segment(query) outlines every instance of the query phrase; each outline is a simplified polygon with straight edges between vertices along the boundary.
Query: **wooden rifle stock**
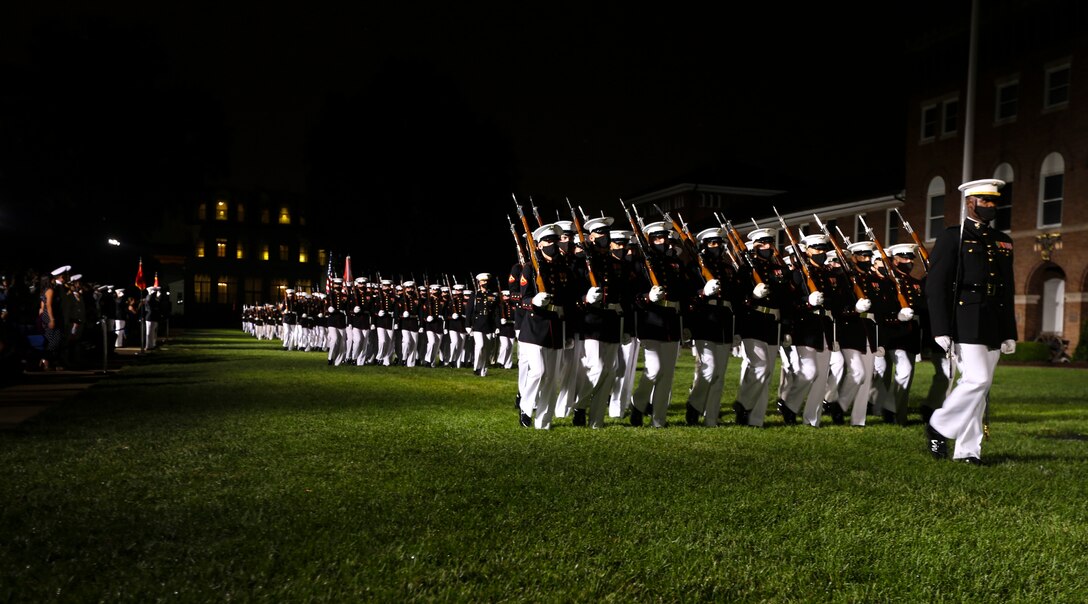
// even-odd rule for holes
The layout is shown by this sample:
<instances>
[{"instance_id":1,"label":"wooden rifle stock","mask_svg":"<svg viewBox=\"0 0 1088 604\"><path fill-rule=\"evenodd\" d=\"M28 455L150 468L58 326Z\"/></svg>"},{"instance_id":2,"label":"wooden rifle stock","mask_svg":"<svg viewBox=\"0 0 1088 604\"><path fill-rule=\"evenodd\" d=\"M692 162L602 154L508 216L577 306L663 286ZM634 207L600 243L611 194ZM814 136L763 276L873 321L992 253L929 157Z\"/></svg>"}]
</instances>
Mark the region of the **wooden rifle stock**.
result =
<instances>
[{"instance_id":1,"label":"wooden rifle stock","mask_svg":"<svg viewBox=\"0 0 1088 604\"><path fill-rule=\"evenodd\" d=\"M757 269L740 235L730 221L725 221L725 230L728 239L736 250L737 254L744 258L752 271L753 278L756 284L761 284L764 282Z\"/></svg>"},{"instance_id":2,"label":"wooden rifle stock","mask_svg":"<svg viewBox=\"0 0 1088 604\"><path fill-rule=\"evenodd\" d=\"M889 276L892 280L896 290L898 302L900 303L901 308L908 308L910 305L904 294L899 280L895 274L896 270L889 260L873 229L868 226L863 217L859 216L867 235L877 248Z\"/></svg>"},{"instance_id":3,"label":"wooden rifle stock","mask_svg":"<svg viewBox=\"0 0 1088 604\"><path fill-rule=\"evenodd\" d=\"M921 258L923 267L928 274L930 264L928 252L911 226L903 217L897 208L894 209L904 228L911 236L918 249L920 258Z\"/></svg>"},{"instance_id":4,"label":"wooden rifle stock","mask_svg":"<svg viewBox=\"0 0 1088 604\"><path fill-rule=\"evenodd\" d=\"M810 294L819 291L810 274L807 264L807 258L803 256L797 242L783 219L774 206L772 206L783 230L784 230L795 254L795 258L806 280L806 284Z\"/></svg>"},{"instance_id":5,"label":"wooden rifle stock","mask_svg":"<svg viewBox=\"0 0 1088 604\"><path fill-rule=\"evenodd\" d=\"M855 279L853 266L831 233L827 225L822 222L816 214L813 215L816 221L834 247L839 258L844 266L846 275L851 283L855 295L858 300L867 298L864 291L860 287Z\"/></svg>"},{"instance_id":6,"label":"wooden rifle stock","mask_svg":"<svg viewBox=\"0 0 1088 604\"><path fill-rule=\"evenodd\" d=\"M585 239L580 221L578 215L568 197L566 200L571 212L573 226L585 256L585 262L591 287L598 288L598 282L592 264L590 257L590 250Z\"/></svg>"},{"instance_id":7,"label":"wooden rifle stock","mask_svg":"<svg viewBox=\"0 0 1088 604\"><path fill-rule=\"evenodd\" d=\"M525 256L521 245L520 238L516 232L516 228L509 215L507 215L508 220L511 232L514 238L517 252L518 261L521 266L525 266Z\"/></svg>"},{"instance_id":8,"label":"wooden rifle stock","mask_svg":"<svg viewBox=\"0 0 1088 604\"><path fill-rule=\"evenodd\" d=\"M540 265L538 257L538 251L527 219L521 207L516 200L516 196L514 196L514 200L518 215L526 232L527 244L532 265L534 269L536 285L538 293L546 293L543 277L540 271Z\"/></svg>"},{"instance_id":9,"label":"wooden rifle stock","mask_svg":"<svg viewBox=\"0 0 1088 604\"><path fill-rule=\"evenodd\" d=\"M701 274L705 282L716 278L708 268L699 252L697 244L692 237L669 213L664 211L659 207L656 208L661 213L665 220L669 221L674 229L685 243L688 245L688 249L695 257L700 268Z\"/></svg>"},{"instance_id":10,"label":"wooden rifle stock","mask_svg":"<svg viewBox=\"0 0 1088 604\"><path fill-rule=\"evenodd\" d=\"M648 244L645 240L645 237L640 226L627 207L620 198L621 206L631 225L633 236L640 251L652 285L656 287L661 286L658 280L652 265L648 252Z\"/></svg>"}]
</instances>

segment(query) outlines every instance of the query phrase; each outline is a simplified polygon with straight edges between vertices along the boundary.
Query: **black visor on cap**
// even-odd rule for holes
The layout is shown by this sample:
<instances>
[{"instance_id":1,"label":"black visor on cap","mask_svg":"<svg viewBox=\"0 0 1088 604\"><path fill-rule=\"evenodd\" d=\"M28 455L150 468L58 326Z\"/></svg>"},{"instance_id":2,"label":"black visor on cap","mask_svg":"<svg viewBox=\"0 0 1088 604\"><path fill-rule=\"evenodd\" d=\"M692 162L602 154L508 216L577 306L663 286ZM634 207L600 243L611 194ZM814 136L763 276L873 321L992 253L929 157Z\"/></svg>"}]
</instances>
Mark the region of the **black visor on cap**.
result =
<instances>
[{"instance_id":1,"label":"black visor on cap","mask_svg":"<svg viewBox=\"0 0 1088 604\"><path fill-rule=\"evenodd\" d=\"M774 243L774 238L770 237L764 237L756 240L755 239L755 243L771 244Z\"/></svg>"},{"instance_id":2,"label":"black visor on cap","mask_svg":"<svg viewBox=\"0 0 1088 604\"><path fill-rule=\"evenodd\" d=\"M915 259L916 255L912 252L907 252L903 253L899 253L894 255L897 257L908 259Z\"/></svg>"},{"instance_id":3,"label":"black visor on cap","mask_svg":"<svg viewBox=\"0 0 1088 604\"><path fill-rule=\"evenodd\" d=\"M834 247L830 244L821 243L817 244L809 245L807 249L811 249L819 251L830 251Z\"/></svg>"}]
</instances>

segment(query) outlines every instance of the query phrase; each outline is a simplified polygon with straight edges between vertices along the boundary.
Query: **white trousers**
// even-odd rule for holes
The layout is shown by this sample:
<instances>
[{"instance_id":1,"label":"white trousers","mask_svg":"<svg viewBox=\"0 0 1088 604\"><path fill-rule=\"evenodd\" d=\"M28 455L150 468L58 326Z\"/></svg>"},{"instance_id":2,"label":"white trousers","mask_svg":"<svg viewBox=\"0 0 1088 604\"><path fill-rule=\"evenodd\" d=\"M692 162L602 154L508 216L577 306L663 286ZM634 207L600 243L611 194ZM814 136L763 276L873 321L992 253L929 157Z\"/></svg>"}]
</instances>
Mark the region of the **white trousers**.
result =
<instances>
[{"instance_id":1,"label":"white trousers","mask_svg":"<svg viewBox=\"0 0 1088 604\"><path fill-rule=\"evenodd\" d=\"M520 404L521 412L533 418L535 429L550 430L558 392L558 379L559 349L544 348L538 345L519 342L519 363L525 364L525 376L524 387L521 391L521 399Z\"/></svg>"},{"instance_id":2,"label":"white trousers","mask_svg":"<svg viewBox=\"0 0 1088 604\"><path fill-rule=\"evenodd\" d=\"M829 374L823 399L829 401L837 401L839 397L839 387L841 383L844 371L845 364L843 355L841 350L837 351L832 351L829 362Z\"/></svg>"},{"instance_id":3,"label":"white trousers","mask_svg":"<svg viewBox=\"0 0 1088 604\"><path fill-rule=\"evenodd\" d=\"M781 363L779 384L778 391L778 399L785 401L790 401L790 391L794 383L795 374L799 369L799 359L796 346L780 346L779 353Z\"/></svg>"},{"instance_id":4,"label":"white trousers","mask_svg":"<svg viewBox=\"0 0 1088 604\"><path fill-rule=\"evenodd\" d=\"M615 418L622 418L630 407L631 403L639 353L641 345L639 340L634 337L630 337L625 344L621 341L617 357L617 366L610 397L609 416Z\"/></svg>"},{"instance_id":5,"label":"white trousers","mask_svg":"<svg viewBox=\"0 0 1088 604\"><path fill-rule=\"evenodd\" d=\"M409 329L401 329L401 358L409 368L416 366L417 354L419 339L419 334L417 330Z\"/></svg>"},{"instance_id":6,"label":"white trousers","mask_svg":"<svg viewBox=\"0 0 1088 604\"><path fill-rule=\"evenodd\" d=\"M773 369L779 353L777 344L771 344L758 339L744 338L741 343L744 365L736 398L748 412L750 426L762 426L765 418L769 397L769 388Z\"/></svg>"},{"instance_id":7,"label":"white trousers","mask_svg":"<svg viewBox=\"0 0 1088 604\"><path fill-rule=\"evenodd\" d=\"M724 378L731 352L732 342L718 343L706 340L698 339L693 342L695 361L693 383L689 393L688 403L704 417L704 426L717 426L721 406L724 387Z\"/></svg>"},{"instance_id":8,"label":"white trousers","mask_svg":"<svg viewBox=\"0 0 1088 604\"><path fill-rule=\"evenodd\" d=\"M577 400L579 379L584 370L583 361L583 343L580 336L576 335L571 345L562 349L560 355L559 378L559 394L557 400L555 413L556 417L567 417L572 409L579 408L579 401Z\"/></svg>"},{"instance_id":9,"label":"white trousers","mask_svg":"<svg viewBox=\"0 0 1088 604\"><path fill-rule=\"evenodd\" d=\"M513 350L515 340L511 337L499 335L498 338L498 352L496 360L497 364L506 369L513 368Z\"/></svg>"},{"instance_id":10,"label":"white trousers","mask_svg":"<svg viewBox=\"0 0 1088 604\"><path fill-rule=\"evenodd\" d=\"M581 365L583 378L579 382L579 391L577 396L579 408L588 409L588 423L591 428L600 428L604 426L604 420L609 404L619 358L619 343L605 342L593 339L589 339L582 342L584 361Z\"/></svg>"},{"instance_id":11,"label":"white trousers","mask_svg":"<svg viewBox=\"0 0 1088 604\"><path fill-rule=\"evenodd\" d=\"M426 351L424 359L424 363L428 365L435 365L438 359L442 341L442 333L429 330L425 331L426 341Z\"/></svg>"},{"instance_id":12,"label":"white trousers","mask_svg":"<svg viewBox=\"0 0 1088 604\"><path fill-rule=\"evenodd\" d=\"M984 344L955 344L959 377L955 386L940 408L934 411L930 420L931 427L947 438L956 440L952 459L963 459L969 457L981 458L981 445L983 437L983 422L986 405L986 396L991 386L1000 354L1000 350L989 350Z\"/></svg>"},{"instance_id":13,"label":"white trousers","mask_svg":"<svg viewBox=\"0 0 1088 604\"><path fill-rule=\"evenodd\" d=\"M333 365L338 366L346 359L346 329L329 326L326 328L327 334L326 341L328 345L328 353L327 358Z\"/></svg>"},{"instance_id":14,"label":"white trousers","mask_svg":"<svg viewBox=\"0 0 1088 604\"><path fill-rule=\"evenodd\" d=\"M838 401L843 410L850 413L850 423L854 426L864 426L868 409L869 393L872 381L874 353L848 349L842 350L844 361L844 372L839 388L839 396Z\"/></svg>"},{"instance_id":15,"label":"white trousers","mask_svg":"<svg viewBox=\"0 0 1088 604\"><path fill-rule=\"evenodd\" d=\"M815 427L819 426L822 413L822 405L827 387L827 382L830 376L829 367L833 354L825 344L824 351L818 351L814 348L805 346L798 347L798 356L799 368L787 404L790 409L803 414L803 421L808 425Z\"/></svg>"},{"instance_id":16,"label":"white trousers","mask_svg":"<svg viewBox=\"0 0 1088 604\"><path fill-rule=\"evenodd\" d=\"M675 368L680 349L680 343L651 340L640 340L644 353L644 371L632 396L632 403L635 408L645 413L649 404L653 405L652 426L659 428L667 426L667 414L675 373Z\"/></svg>"},{"instance_id":17,"label":"white trousers","mask_svg":"<svg viewBox=\"0 0 1088 604\"><path fill-rule=\"evenodd\" d=\"M115 334L115 348L121 348L124 344L124 340L126 321L122 319L112 319L112 327Z\"/></svg>"},{"instance_id":18,"label":"white trousers","mask_svg":"<svg viewBox=\"0 0 1088 604\"><path fill-rule=\"evenodd\" d=\"M380 327L376 329L378 338L377 360L379 364L387 366L391 364L393 356L395 343L393 330Z\"/></svg>"},{"instance_id":19,"label":"white trousers","mask_svg":"<svg viewBox=\"0 0 1088 604\"><path fill-rule=\"evenodd\" d=\"M460 367L462 363L462 359L464 355L465 343L465 333L458 331L449 331L449 364L456 367Z\"/></svg>"},{"instance_id":20,"label":"white trousers","mask_svg":"<svg viewBox=\"0 0 1088 604\"><path fill-rule=\"evenodd\" d=\"M156 346L156 338L158 327L158 322L147 320L145 322L145 350L150 350Z\"/></svg>"},{"instance_id":21,"label":"white trousers","mask_svg":"<svg viewBox=\"0 0 1088 604\"><path fill-rule=\"evenodd\" d=\"M488 362L490 353L492 334L482 332L478 330L474 330L472 335L474 342L474 371L483 376L487 375Z\"/></svg>"}]
</instances>

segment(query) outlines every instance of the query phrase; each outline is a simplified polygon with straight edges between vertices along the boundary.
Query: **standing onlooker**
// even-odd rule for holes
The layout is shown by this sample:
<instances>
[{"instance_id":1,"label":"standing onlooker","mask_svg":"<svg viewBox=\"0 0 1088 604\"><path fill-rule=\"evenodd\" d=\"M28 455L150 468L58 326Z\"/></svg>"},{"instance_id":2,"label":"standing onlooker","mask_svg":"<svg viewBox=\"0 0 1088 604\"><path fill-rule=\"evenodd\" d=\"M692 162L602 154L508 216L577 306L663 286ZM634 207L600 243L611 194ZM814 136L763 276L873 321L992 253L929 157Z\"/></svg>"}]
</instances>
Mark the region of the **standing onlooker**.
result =
<instances>
[{"instance_id":1,"label":"standing onlooker","mask_svg":"<svg viewBox=\"0 0 1088 604\"><path fill-rule=\"evenodd\" d=\"M51 274L52 279L41 279L40 305L38 323L44 337L43 357L40 362L40 367L45 370L57 368L63 354L65 345L64 328L64 322L62 314L62 301L66 291L65 282L71 265L65 265L53 270Z\"/></svg>"}]
</instances>

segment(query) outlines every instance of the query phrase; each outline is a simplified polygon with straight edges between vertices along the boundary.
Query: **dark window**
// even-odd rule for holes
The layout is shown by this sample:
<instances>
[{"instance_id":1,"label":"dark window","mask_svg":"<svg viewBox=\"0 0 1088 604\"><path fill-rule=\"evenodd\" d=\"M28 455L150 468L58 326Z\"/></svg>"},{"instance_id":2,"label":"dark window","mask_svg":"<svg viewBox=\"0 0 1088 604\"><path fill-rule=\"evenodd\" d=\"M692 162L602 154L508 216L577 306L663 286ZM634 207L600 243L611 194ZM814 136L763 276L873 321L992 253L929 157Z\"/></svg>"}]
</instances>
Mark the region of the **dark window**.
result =
<instances>
[{"instance_id":1,"label":"dark window","mask_svg":"<svg viewBox=\"0 0 1088 604\"><path fill-rule=\"evenodd\" d=\"M923 108L922 113L921 138L923 141L935 138L937 132L938 120L938 113L936 105Z\"/></svg>"},{"instance_id":2,"label":"dark window","mask_svg":"<svg viewBox=\"0 0 1088 604\"><path fill-rule=\"evenodd\" d=\"M1007 182L1005 186L1001 188L1001 194L996 206L997 211L994 223L995 228L1004 231L1011 231L1011 225L1012 209L1011 205L1013 186L1013 182Z\"/></svg>"},{"instance_id":3,"label":"dark window","mask_svg":"<svg viewBox=\"0 0 1088 604\"><path fill-rule=\"evenodd\" d=\"M1046 101L1045 106L1048 108L1063 104L1069 101L1070 69L1068 65L1049 70L1046 75Z\"/></svg>"},{"instance_id":4,"label":"dark window","mask_svg":"<svg viewBox=\"0 0 1088 604\"><path fill-rule=\"evenodd\" d=\"M943 135L955 134L958 129L958 111L959 105L958 100L952 100L944 103L944 110L942 132Z\"/></svg>"},{"instance_id":5,"label":"dark window","mask_svg":"<svg viewBox=\"0 0 1088 604\"><path fill-rule=\"evenodd\" d=\"M997 93L997 98L996 119L999 121L1008 120L1016 117L1018 109L1018 82L1013 82L999 87Z\"/></svg>"},{"instance_id":6,"label":"dark window","mask_svg":"<svg viewBox=\"0 0 1088 604\"><path fill-rule=\"evenodd\" d=\"M1041 225L1060 225L1062 220L1063 183L1064 177L1063 173L1054 175L1046 176L1044 180L1044 190L1042 204L1042 208Z\"/></svg>"}]
</instances>

